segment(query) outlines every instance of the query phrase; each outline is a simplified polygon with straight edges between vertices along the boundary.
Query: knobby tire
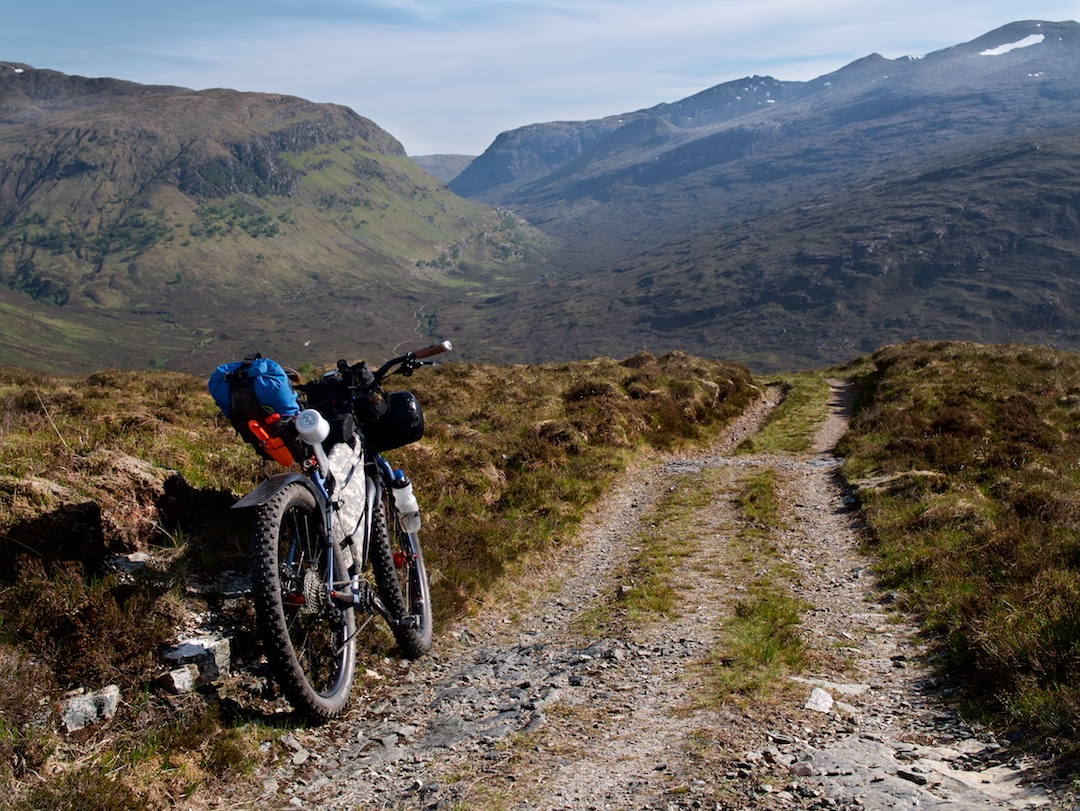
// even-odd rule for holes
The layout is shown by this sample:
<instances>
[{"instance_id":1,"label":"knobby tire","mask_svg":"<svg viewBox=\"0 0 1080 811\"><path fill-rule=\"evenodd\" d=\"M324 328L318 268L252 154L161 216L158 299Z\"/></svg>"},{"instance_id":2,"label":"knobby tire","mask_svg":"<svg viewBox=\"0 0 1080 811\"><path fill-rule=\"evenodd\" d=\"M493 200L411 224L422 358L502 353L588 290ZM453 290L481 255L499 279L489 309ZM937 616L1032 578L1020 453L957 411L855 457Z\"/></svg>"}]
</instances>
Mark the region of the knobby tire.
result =
<instances>
[{"instance_id":1,"label":"knobby tire","mask_svg":"<svg viewBox=\"0 0 1080 811\"><path fill-rule=\"evenodd\" d=\"M326 578L326 546L321 517L314 497L304 485L296 482L289 484L257 509L251 543L254 604L268 661L287 699L299 713L314 721L322 722L340 713L347 703L356 667L354 611L336 606L328 598ZM341 551L333 545L335 585L347 584L349 577Z\"/></svg>"}]
</instances>

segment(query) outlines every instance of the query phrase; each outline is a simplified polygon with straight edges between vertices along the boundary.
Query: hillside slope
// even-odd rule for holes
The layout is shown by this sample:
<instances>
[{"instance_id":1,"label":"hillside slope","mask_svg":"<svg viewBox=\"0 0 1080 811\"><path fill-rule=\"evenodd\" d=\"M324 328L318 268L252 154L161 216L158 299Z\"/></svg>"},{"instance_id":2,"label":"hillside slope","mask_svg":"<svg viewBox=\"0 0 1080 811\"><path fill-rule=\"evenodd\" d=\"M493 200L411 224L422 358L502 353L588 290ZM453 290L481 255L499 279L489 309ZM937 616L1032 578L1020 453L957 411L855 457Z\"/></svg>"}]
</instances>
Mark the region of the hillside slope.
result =
<instances>
[{"instance_id":1,"label":"hillside slope","mask_svg":"<svg viewBox=\"0 0 1080 811\"><path fill-rule=\"evenodd\" d=\"M499 338L510 346L532 343L567 347L568 355L685 347L750 364L759 369L812 368L871 351L883 343L919 338L1033 343L1080 348L1080 172L1080 125L976 150L902 172L858 189L829 189L790 207L735 221L717 222L711 230L651 246L635 243L638 255L578 269L572 266L536 285L443 313L448 321L505 319Z\"/></svg>"},{"instance_id":2,"label":"hillside slope","mask_svg":"<svg viewBox=\"0 0 1080 811\"><path fill-rule=\"evenodd\" d=\"M372 122L347 109L280 95L149 87L108 79L85 79L8 63L0 65L0 327L5 346L0 361L90 369L104 357L114 364L140 366L153 362L181 369L254 347L279 354L304 341L331 355L367 349L385 351L413 331L415 312L432 291L481 283L491 274L508 275L543 240L514 217L454 196L409 160L398 142ZM204 354L200 349L227 337L233 343ZM122 346L115 340L118 324L129 337ZM373 336L394 329L393 338Z\"/></svg>"}]
</instances>

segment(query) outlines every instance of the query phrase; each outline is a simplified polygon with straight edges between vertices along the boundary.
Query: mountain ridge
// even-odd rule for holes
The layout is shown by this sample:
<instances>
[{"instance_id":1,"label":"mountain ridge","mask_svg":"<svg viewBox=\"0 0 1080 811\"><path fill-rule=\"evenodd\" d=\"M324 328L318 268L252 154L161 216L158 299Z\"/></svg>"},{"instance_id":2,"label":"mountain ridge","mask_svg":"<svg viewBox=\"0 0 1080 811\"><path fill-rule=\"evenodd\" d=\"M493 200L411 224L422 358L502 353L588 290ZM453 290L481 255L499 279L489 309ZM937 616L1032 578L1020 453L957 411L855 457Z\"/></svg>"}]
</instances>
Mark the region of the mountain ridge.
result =
<instances>
[{"instance_id":1,"label":"mountain ridge","mask_svg":"<svg viewBox=\"0 0 1080 811\"><path fill-rule=\"evenodd\" d=\"M437 154L433 155L410 156L411 159L427 172L443 182L448 183L463 171L477 156L471 155L449 154Z\"/></svg>"},{"instance_id":2,"label":"mountain ridge","mask_svg":"<svg viewBox=\"0 0 1080 811\"><path fill-rule=\"evenodd\" d=\"M342 106L315 103L281 94L142 86L117 80L76 77L0 62L0 282L9 292L1 301L0 337L9 340L0 360L18 362L38 354L37 332L54 335L66 354L90 354L75 364L105 356L120 364L164 363L174 368L209 362L223 352L245 354L247 350L217 343L234 341L279 354L296 352L296 342L341 355L383 348L376 336L390 329L394 344L413 335L418 305L447 285L466 288L493 273L504 275L545 240L514 217L454 196L407 158L400 143L375 123ZM129 345L116 345L111 321L122 312L134 331ZM336 327L360 309L371 329L357 337ZM285 335L271 324L289 322L300 335ZM58 334L49 324L68 323Z\"/></svg>"},{"instance_id":3,"label":"mountain ridge","mask_svg":"<svg viewBox=\"0 0 1080 811\"><path fill-rule=\"evenodd\" d=\"M622 118L621 127L538 176L492 174L490 186L476 197L510 208L564 241L565 248L551 260L561 271L540 284L474 307L490 321L497 318L511 346L526 336L516 326L532 311L545 345L565 348L569 356L632 349L703 351L768 369L826 365L889 341L918 337L1029 341L1080 349L1080 293L1073 262L1080 248L1074 161L1080 158L1080 25L1030 21L1010 24L971 41L917 58L889 60L874 54L809 82L786 83L760 76L725 84L683 102L655 107L650 130L646 110ZM514 164L513 143L538 166L546 124L502 134L450 187L476 181L487 159L501 169ZM561 149L580 131L597 131L595 122L554 122L549 129ZM754 106L730 115L713 102L729 100ZM446 318L469 318L467 309L448 310ZM704 124L690 113L705 110Z\"/></svg>"},{"instance_id":4,"label":"mountain ridge","mask_svg":"<svg viewBox=\"0 0 1080 811\"><path fill-rule=\"evenodd\" d=\"M1074 22L1052 23L1033 21L1009 24L967 43L936 51L921 58L905 57L891 61L874 53L824 76L805 82L785 82L771 77L753 76L726 82L675 102L583 122L557 122L530 125L500 134L488 149L450 184L452 190L462 195L504 204L521 198L513 193L543 176L534 171L543 164L549 175L570 161L579 159L621 128L646 116L660 117L684 129L703 129L714 125L757 124L764 114L782 124L787 116L784 102L799 103L838 89L878 84L884 76L892 79L894 84L884 90L885 95L914 90L927 93L926 81L915 87L894 87L900 75L910 84L913 72L931 72L935 77L928 90L941 94L943 69L963 59L967 70L955 72L945 91L950 93L970 82L972 59L994 44L1035 31L1048 32L1070 51L1073 66L1080 43L1080 25ZM1012 72L1030 61L1031 51L1024 47L994 58L981 57L981 67ZM525 168L517 174L505 174L515 151ZM884 103L874 94L864 103ZM550 143L545 133L551 131ZM527 164L522 155L531 159Z\"/></svg>"}]
</instances>

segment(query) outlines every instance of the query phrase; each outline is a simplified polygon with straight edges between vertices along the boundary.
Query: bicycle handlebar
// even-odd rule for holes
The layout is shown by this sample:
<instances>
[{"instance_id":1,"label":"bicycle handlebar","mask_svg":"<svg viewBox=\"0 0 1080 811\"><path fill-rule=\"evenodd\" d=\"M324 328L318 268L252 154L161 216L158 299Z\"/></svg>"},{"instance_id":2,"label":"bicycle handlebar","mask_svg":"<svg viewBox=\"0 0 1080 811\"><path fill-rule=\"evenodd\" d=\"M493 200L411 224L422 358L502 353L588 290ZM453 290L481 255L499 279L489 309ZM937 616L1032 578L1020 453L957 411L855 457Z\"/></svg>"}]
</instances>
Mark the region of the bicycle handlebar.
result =
<instances>
[{"instance_id":1,"label":"bicycle handlebar","mask_svg":"<svg viewBox=\"0 0 1080 811\"><path fill-rule=\"evenodd\" d=\"M383 364L374 374L376 384L380 384L383 378L395 372L403 372L406 376L411 375L412 371L425 364L422 360L452 350L452 344L448 339L436 344L392 359Z\"/></svg>"},{"instance_id":2,"label":"bicycle handlebar","mask_svg":"<svg viewBox=\"0 0 1080 811\"><path fill-rule=\"evenodd\" d=\"M444 340L438 344L418 350L412 353L415 358L422 359L440 354L446 352L451 351L453 347L450 340Z\"/></svg>"}]
</instances>

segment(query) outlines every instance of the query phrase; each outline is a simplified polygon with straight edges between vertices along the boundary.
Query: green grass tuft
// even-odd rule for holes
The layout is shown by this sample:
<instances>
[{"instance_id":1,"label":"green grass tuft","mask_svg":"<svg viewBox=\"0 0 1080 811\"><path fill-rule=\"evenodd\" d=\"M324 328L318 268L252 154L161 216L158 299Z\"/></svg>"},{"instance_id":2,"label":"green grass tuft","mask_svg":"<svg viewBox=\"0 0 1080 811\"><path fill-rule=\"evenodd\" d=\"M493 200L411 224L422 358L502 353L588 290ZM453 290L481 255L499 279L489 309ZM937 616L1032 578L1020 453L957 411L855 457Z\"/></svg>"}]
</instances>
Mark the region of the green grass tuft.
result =
<instances>
[{"instance_id":1,"label":"green grass tuft","mask_svg":"<svg viewBox=\"0 0 1080 811\"><path fill-rule=\"evenodd\" d=\"M799 629L806 603L793 597L789 581L790 573L776 554L774 534L783 527L776 470L768 468L747 475L739 483L734 495L740 514L740 530L732 540L731 563L727 568L734 582L745 583L722 624L717 645L698 665L704 687L696 702L705 706L720 704L730 699L760 698L771 691L784 675L803 670L806 662L806 650Z\"/></svg>"},{"instance_id":2,"label":"green grass tuft","mask_svg":"<svg viewBox=\"0 0 1080 811\"><path fill-rule=\"evenodd\" d=\"M769 415L758 433L742 442L736 450L740 453L798 452L809 449L816 429L824 417L826 404L830 390L828 380L819 373L808 372L778 376L774 382L782 387L784 395L782 401Z\"/></svg>"}]
</instances>

